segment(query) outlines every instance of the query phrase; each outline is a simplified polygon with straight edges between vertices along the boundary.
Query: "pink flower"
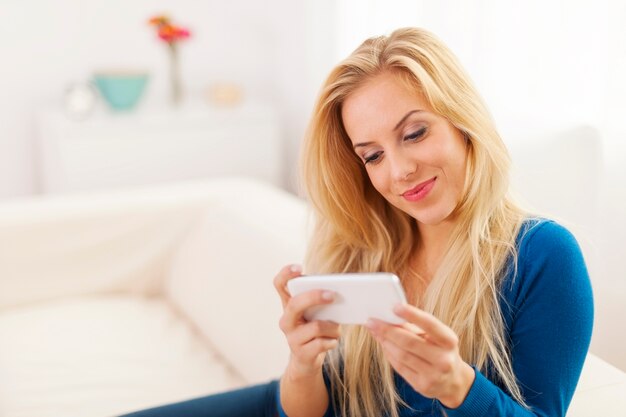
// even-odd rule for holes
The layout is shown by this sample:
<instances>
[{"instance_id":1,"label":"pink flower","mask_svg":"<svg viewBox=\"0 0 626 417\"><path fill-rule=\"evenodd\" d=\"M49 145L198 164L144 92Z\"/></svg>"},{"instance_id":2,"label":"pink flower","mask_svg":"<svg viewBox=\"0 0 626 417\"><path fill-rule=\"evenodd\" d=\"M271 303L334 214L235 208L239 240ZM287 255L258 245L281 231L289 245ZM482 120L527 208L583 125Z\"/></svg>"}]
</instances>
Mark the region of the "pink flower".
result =
<instances>
[{"instance_id":1,"label":"pink flower","mask_svg":"<svg viewBox=\"0 0 626 417\"><path fill-rule=\"evenodd\" d=\"M150 25L156 26L157 32L158 37L169 44L172 44L178 41L189 38L191 34L189 30L185 28L174 25L170 23L170 19L166 16L155 16L148 21Z\"/></svg>"}]
</instances>

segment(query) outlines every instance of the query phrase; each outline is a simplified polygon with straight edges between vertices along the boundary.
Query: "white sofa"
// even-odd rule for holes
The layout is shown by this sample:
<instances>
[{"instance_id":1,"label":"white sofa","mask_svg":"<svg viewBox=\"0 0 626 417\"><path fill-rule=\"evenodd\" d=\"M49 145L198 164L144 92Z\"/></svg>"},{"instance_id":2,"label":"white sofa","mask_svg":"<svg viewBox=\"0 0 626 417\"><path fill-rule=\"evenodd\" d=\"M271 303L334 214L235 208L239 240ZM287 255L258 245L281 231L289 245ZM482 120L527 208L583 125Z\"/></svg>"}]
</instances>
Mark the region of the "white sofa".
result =
<instances>
[{"instance_id":1,"label":"white sofa","mask_svg":"<svg viewBox=\"0 0 626 417\"><path fill-rule=\"evenodd\" d=\"M302 201L274 187L253 180L232 178L156 186L125 191L67 196L25 198L0 205L0 417L105 417L279 377L289 353L277 325L281 307L272 285L273 275L285 264L302 261L308 226L306 207ZM569 416L624 415L626 408L626 375L590 354Z\"/></svg>"}]
</instances>

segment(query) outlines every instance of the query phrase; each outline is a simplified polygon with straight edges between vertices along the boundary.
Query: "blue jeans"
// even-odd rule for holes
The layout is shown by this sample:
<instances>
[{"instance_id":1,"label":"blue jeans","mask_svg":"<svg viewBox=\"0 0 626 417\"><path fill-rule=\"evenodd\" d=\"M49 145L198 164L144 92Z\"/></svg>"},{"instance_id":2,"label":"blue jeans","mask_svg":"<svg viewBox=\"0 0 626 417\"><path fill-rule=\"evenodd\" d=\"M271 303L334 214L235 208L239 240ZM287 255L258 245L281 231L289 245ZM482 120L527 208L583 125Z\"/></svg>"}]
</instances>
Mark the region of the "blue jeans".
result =
<instances>
[{"instance_id":1,"label":"blue jeans","mask_svg":"<svg viewBox=\"0 0 626 417\"><path fill-rule=\"evenodd\" d=\"M274 417L278 416L276 400L278 387L278 379L267 383L243 388L166 405L130 413L120 417L248 417Z\"/></svg>"}]
</instances>

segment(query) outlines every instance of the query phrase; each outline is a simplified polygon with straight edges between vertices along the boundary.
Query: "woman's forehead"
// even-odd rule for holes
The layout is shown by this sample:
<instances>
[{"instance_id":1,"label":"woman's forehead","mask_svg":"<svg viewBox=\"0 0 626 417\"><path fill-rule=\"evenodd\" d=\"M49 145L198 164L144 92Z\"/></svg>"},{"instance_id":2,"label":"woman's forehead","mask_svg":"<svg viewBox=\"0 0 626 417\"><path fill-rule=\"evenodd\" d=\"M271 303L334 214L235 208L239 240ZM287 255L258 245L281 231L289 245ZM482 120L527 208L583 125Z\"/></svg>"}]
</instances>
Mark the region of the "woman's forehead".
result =
<instances>
[{"instance_id":1,"label":"woman's forehead","mask_svg":"<svg viewBox=\"0 0 626 417\"><path fill-rule=\"evenodd\" d=\"M404 116L410 112L431 112L430 107L419 90L410 87L398 77L390 73L384 73L366 81L346 98L341 109L341 116L349 137L368 135L368 130L380 130L393 131Z\"/></svg>"}]
</instances>

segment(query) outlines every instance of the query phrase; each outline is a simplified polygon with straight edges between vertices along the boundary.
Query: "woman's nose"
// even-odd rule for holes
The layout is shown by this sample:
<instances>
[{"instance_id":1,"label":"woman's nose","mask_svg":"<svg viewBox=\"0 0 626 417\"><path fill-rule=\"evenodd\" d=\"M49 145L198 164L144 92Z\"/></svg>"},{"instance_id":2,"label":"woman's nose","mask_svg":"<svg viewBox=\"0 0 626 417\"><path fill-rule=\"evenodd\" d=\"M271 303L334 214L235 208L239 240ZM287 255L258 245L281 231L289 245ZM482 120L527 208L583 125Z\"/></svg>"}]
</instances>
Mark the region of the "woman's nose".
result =
<instances>
[{"instance_id":1,"label":"woman's nose","mask_svg":"<svg viewBox=\"0 0 626 417\"><path fill-rule=\"evenodd\" d=\"M390 163L390 167L393 179L397 181L405 181L416 171L417 167L417 163L413 159L409 157L401 151L397 151L392 153L386 153Z\"/></svg>"}]
</instances>

